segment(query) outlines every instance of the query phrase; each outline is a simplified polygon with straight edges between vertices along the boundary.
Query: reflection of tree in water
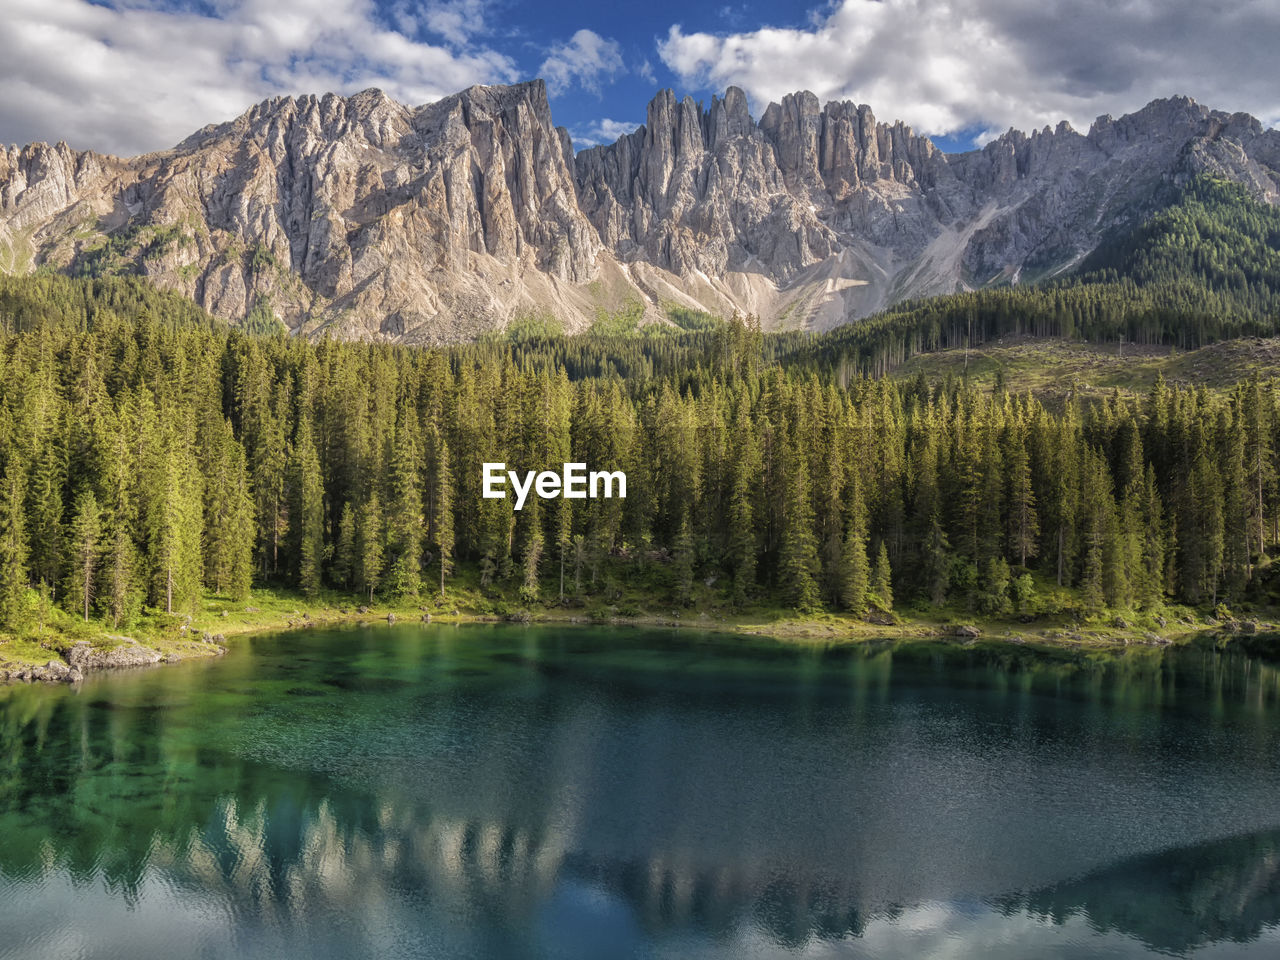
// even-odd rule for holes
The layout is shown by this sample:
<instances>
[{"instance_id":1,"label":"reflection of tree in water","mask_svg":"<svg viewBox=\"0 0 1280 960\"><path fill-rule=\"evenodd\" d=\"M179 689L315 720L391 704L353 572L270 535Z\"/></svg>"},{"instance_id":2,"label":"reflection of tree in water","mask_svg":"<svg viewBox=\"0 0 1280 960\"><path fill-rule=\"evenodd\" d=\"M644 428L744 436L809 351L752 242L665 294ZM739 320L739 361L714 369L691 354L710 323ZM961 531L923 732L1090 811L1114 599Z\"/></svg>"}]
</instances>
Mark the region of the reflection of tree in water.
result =
<instances>
[{"instance_id":1,"label":"reflection of tree in water","mask_svg":"<svg viewBox=\"0 0 1280 960\"><path fill-rule=\"evenodd\" d=\"M694 927L711 936L727 936L747 918L785 946L861 933L865 920L858 893L843 879L781 877L763 864L705 865L687 861L680 850L658 851L648 862L583 855L549 823L540 804L523 823L504 823L448 817L400 794L350 789L327 778L243 760L222 752L188 748L184 740L162 729L161 710L132 708L104 713L101 703L46 698L33 716L0 713L8 724L0 733L0 874L13 881L38 882L63 871L78 885L99 882L127 902L137 902L147 880L159 875L175 887L218 899L236 920L281 921L336 910L350 915L395 895L438 906L452 903L501 923L523 924L565 879L590 884L626 902L639 923L651 930Z\"/></svg>"},{"instance_id":2,"label":"reflection of tree in water","mask_svg":"<svg viewBox=\"0 0 1280 960\"><path fill-rule=\"evenodd\" d=\"M192 706L220 696L237 707L257 703L238 729L276 736L287 754L313 729L304 719L332 713L343 739L334 769L361 757L355 750L373 744L397 696L405 696L409 715L455 710L431 728L464 743L477 787L440 796L394 777L371 776L375 789L214 749L219 738L202 729L199 709L175 708L176 677L109 701L65 691L15 691L0 708L0 872L20 884L64 873L78 883L102 883L126 901L137 901L150 878L217 900L237 923L293 921L323 915L372 915L393 899L423 910L480 917L497 927L522 930L567 880L610 892L649 931L693 930L728 939L748 920L783 947L861 935L872 920L893 920L897 911L877 895L884 884L857 855L804 859L773 844L745 854L737 842L709 840L698 830L671 836L667 821L684 817L715 823L725 798L685 770L689 790L662 797L655 823L610 825L606 843L584 846L558 818L561 795L585 798L587 814L618 794L602 784L592 746L606 716L582 705L583 692L633 693L637 670L554 687L491 716L432 690L422 697L401 678L354 677L295 658L277 695L227 686L183 692ZM1073 882L999 901L1000 910L1052 920L1083 914L1100 930L1120 930L1158 949L1179 951L1222 939L1247 940L1280 918L1280 834L1265 833L1134 860ZM1180 664L1177 685L1155 651L1102 667L1073 658L1044 659L979 648L945 656L932 649L821 652L822 675L851 689L884 690L891 671L936 677L950 689L968 685L1003 703L1033 689L1065 697L1068 679L1097 675L1098 683L1073 682L1070 695L1125 707L1111 718L1140 717L1180 689L1215 703L1253 694L1271 703L1277 688L1275 668L1255 664L1247 671L1210 653ZM752 673L739 680L754 704L764 695L783 698L795 675L784 670L768 687ZM658 769L666 756L661 744L643 744L653 755L632 755L624 772ZM709 691L686 679L690 693L738 702L747 695L720 679ZM499 749L522 731L555 729L511 755ZM779 822L796 813L778 802L756 823ZM556 765L560 781L539 784L530 773ZM376 699L380 709L348 713L361 695ZM765 758L778 742L756 731L758 753ZM590 667L575 660L554 664L577 677ZM661 672L645 682L665 687L673 680ZM344 692L330 701L318 692L337 686ZM473 803L506 792L511 802ZM406 770L447 772L446 764ZM624 782L619 793L645 786Z\"/></svg>"},{"instance_id":3,"label":"reflection of tree in water","mask_svg":"<svg viewBox=\"0 0 1280 960\"><path fill-rule=\"evenodd\" d=\"M1100 932L1116 931L1134 937L1155 950L1179 954L1220 941L1248 942L1257 939L1264 928L1280 923L1280 830L1249 834L1133 858L1068 883L999 901L997 906L1007 914L1022 912L1057 923L1081 914Z\"/></svg>"}]
</instances>

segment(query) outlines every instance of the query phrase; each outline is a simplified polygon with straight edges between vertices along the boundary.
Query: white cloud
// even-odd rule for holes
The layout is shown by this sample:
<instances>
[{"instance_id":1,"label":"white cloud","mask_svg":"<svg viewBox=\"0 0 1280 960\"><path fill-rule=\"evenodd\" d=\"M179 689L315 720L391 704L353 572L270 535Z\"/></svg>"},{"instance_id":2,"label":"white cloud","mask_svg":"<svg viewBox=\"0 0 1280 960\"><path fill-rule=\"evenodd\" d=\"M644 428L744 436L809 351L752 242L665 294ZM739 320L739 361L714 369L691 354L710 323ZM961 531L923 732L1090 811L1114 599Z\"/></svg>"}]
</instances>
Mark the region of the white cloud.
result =
<instances>
[{"instance_id":1,"label":"white cloud","mask_svg":"<svg viewBox=\"0 0 1280 960\"><path fill-rule=\"evenodd\" d=\"M288 93L353 92L376 85L401 102L425 103L473 84L516 79L515 65L508 57L488 49L457 51L417 41L377 23L371 0L328 0L320 16L311 0L214 0L212 18L188 11L165 11L144 2L114 10L80 0L6 0L0 31L0 142L69 139L76 146L127 154L169 147L205 123L229 119L262 98Z\"/></svg>"},{"instance_id":2,"label":"white cloud","mask_svg":"<svg viewBox=\"0 0 1280 960\"><path fill-rule=\"evenodd\" d=\"M539 69L539 75L546 81L550 94L555 95L563 92L576 82L584 89L600 96L602 85L624 70L620 47L616 41L602 37L590 30L581 29L574 34L570 41L554 45Z\"/></svg>"},{"instance_id":3,"label":"white cloud","mask_svg":"<svg viewBox=\"0 0 1280 960\"><path fill-rule=\"evenodd\" d=\"M651 84L657 84L657 79L654 70L650 61L646 59L641 64L636 70L636 74L645 81Z\"/></svg>"},{"instance_id":4,"label":"white cloud","mask_svg":"<svg viewBox=\"0 0 1280 960\"><path fill-rule=\"evenodd\" d=\"M421 16L422 26L427 30L441 36L447 41L459 46L467 44L474 37L488 32L487 20L490 6L488 0L441 0L427 4Z\"/></svg>"},{"instance_id":5,"label":"white cloud","mask_svg":"<svg viewBox=\"0 0 1280 960\"><path fill-rule=\"evenodd\" d=\"M1046 0L1031 5L1021 0L841 0L814 13L812 28L765 28L734 34L685 33L677 24L659 44L661 60L688 83L719 89L731 84L744 87L758 108L795 90L810 89L822 100L847 99L870 104L882 119L903 119L922 132L938 135L970 128L1032 128L1065 118L1084 128L1099 114L1128 112L1155 98L1184 93L1218 109L1250 111L1271 125L1280 120L1280 91L1275 82L1275 46L1280 34L1280 4L1243 0L1227 0L1207 5L1195 0Z\"/></svg>"},{"instance_id":6,"label":"white cloud","mask_svg":"<svg viewBox=\"0 0 1280 960\"><path fill-rule=\"evenodd\" d=\"M575 149L613 143L624 136L632 133L641 125L635 122L619 121L605 118L583 126L574 128L571 132Z\"/></svg>"}]
</instances>

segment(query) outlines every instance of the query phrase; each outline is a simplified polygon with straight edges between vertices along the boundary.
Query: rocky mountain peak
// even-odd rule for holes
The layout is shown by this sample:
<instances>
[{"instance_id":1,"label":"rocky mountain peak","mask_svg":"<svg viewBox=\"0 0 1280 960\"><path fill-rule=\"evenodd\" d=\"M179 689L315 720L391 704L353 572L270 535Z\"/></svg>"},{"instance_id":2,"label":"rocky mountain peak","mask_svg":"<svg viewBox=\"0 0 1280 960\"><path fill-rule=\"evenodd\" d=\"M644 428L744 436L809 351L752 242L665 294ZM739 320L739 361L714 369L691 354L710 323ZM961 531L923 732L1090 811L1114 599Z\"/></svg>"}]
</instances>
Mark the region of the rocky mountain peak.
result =
<instances>
[{"instance_id":1,"label":"rocky mountain peak","mask_svg":"<svg viewBox=\"0 0 1280 960\"><path fill-rule=\"evenodd\" d=\"M575 330L635 299L653 321L674 305L720 315L753 312L771 326L825 327L857 318L897 300L1069 269L1112 227L1151 206L1154 183L1177 183L1204 171L1235 179L1272 203L1280 196L1280 134L1247 115L1215 112L1182 96L1154 102L1127 117L1100 117L1084 135L1064 122L1027 133L1011 130L976 150L948 156L902 122L881 123L869 106L796 91L751 117L746 93L734 86L705 104L663 89L648 104L644 126L612 143L575 153L568 132L553 123L544 82L474 87L419 107L402 106L381 91L269 98L230 122L205 127L169 151L124 160L46 143L0 150L0 268L19 271L45 265L93 273L134 271L190 296L221 317L258 326L280 322L296 332L431 342L469 337L527 315L554 314Z\"/></svg>"}]
</instances>

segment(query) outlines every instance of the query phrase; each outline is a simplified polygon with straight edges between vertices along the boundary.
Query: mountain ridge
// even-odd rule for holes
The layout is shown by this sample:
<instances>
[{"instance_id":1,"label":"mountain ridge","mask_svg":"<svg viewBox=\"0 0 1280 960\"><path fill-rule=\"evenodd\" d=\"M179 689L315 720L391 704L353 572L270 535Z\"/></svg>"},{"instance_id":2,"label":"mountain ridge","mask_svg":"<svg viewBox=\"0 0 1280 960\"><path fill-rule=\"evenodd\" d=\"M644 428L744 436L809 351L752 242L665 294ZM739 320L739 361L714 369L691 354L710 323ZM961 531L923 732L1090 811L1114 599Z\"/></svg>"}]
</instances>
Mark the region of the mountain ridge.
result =
<instances>
[{"instance_id":1,"label":"mountain ridge","mask_svg":"<svg viewBox=\"0 0 1280 960\"><path fill-rule=\"evenodd\" d=\"M504 86L476 86L423 106L405 107L378 91L266 99L230 122L203 127L168 151L121 159L56 143L0 149L0 270L21 273L41 266L78 274L138 273L233 322L267 318L297 333L427 343L469 339L527 316L554 314L572 332L639 300L648 321L659 321L670 306L714 314L756 313L768 328L828 329L907 299L1059 274L1076 266L1115 228L1152 211L1157 188L1209 173L1242 183L1259 201L1280 202L1280 134L1246 114L1223 114L1181 97L1158 100L1122 118L1099 117L1083 135L1068 125L1002 134L978 150L947 155L903 123L880 123L869 106L792 93L753 119L742 91L732 87L708 106L661 90L648 105L645 125L611 143L574 152L568 131L554 124L542 80Z\"/></svg>"}]
</instances>

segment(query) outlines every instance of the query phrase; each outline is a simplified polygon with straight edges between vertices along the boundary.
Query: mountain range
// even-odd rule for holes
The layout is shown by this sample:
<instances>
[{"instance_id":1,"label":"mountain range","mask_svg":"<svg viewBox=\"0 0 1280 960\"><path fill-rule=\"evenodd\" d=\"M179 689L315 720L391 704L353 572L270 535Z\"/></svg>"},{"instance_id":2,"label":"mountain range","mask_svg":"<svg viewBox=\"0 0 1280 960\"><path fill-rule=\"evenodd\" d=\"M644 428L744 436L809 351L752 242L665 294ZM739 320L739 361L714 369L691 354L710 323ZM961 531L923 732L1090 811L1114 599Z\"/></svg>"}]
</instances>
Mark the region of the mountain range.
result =
<instances>
[{"instance_id":1,"label":"mountain range","mask_svg":"<svg viewBox=\"0 0 1280 960\"><path fill-rule=\"evenodd\" d=\"M126 159L44 143L0 149L0 271L21 274L44 268L86 276L136 274L193 299L213 314L251 328L425 344L471 339L528 318L552 318L571 333L623 312L645 322L668 322L671 316L756 314L766 329L828 329L918 297L1066 275L1110 236L1143 221L1172 189L1207 174L1241 183L1257 201L1280 204L1280 134L1247 114L1218 112L1182 97L1160 100L1119 119L1099 117L1084 135L1064 123L1027 134L1012 130L969 152L949 155L904 124L879 122L869 107L795 92L752 118L745 94L734 87L705 105L663 90L648 105L645 124L616 142L575 152L568 131L554 125L542 80L507 86L477 86L425 106L405 107L379 91L265 100L232 122L203 127L171 150Z\"/></svg>"}]
</instances>

